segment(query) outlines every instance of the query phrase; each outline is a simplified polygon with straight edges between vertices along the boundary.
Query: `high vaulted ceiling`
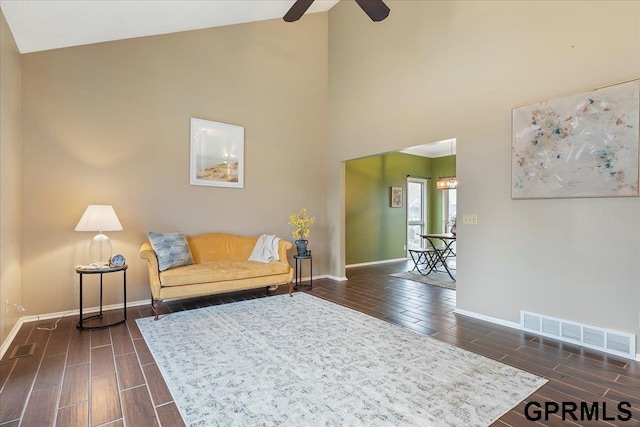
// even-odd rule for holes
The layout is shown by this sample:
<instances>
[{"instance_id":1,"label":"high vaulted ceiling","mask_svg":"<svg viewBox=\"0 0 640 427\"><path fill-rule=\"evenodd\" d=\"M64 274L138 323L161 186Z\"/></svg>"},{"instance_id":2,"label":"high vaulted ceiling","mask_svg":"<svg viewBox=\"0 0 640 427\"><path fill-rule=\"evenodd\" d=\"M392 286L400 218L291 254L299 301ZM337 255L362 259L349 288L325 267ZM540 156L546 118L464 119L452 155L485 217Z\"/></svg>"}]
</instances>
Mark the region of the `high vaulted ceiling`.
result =
<instances>
[{"instance_id":1,"label":"high vaulted ceiling","mask_svg":"<svg viewBox=\"0 0 640 427\"><path fill-rule=\"evenodd\" d=\"M0 5L20 52L27 53L103 42L237 24L272 19L281 19L296 0L0 0ZM455 154L455 141L448 140L409 148L402 152L432 158ZM326 12L340 0L315 0L306 13Z\"/></svg>"},{"instance_id":2,"label":"high vaulted ceiling","mask_svg":"<svg viewBox=\"0 0 640 427\"><path fill-rule=\"evenodd\" d=\"M20 52L26 53L117 40L229 25L264 20L282 18L296 0L0 0L0 5ZM325 12L335 5L339 0L315 0L307 13Z\"/></svg>"}]
</instances>

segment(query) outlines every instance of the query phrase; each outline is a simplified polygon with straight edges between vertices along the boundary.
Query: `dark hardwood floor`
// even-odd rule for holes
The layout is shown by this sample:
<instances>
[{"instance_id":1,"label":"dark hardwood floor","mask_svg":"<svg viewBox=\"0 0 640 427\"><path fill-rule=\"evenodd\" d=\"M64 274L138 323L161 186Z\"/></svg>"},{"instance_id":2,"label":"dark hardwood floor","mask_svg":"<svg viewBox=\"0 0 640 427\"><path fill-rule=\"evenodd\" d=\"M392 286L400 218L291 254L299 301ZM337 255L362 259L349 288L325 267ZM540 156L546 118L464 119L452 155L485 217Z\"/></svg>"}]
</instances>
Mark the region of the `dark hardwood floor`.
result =
<instances>
[{"instance_id":1,"label":"dark hardwood floor","mask_svg":"<svg viewBox=\"0 0 640 427\"><path fill-rule=\"evenodd\" d=\"M323 279L314 281L312 290L304 291L317 296L547 378L549 382L514 409L503 416L494 426L640 426L640 363L597 352L454 314L456 295L453 291L389 276L393 272L408 270L410 263L396 262L371 266L347 269L347 283ZM74 327L78 316L62 318L53 331L54 319L24 324L0 363L0 426L179 426L183 424L175 404L135 323L135 318L153 315L149 306L128 308L128 322L106 329L79 331ZM261 290L171 302L164 306L164 313L269 296ZM545 402L577 404L576 421L569 415L563 420L561 411L539 421L530 421L525 416L525 404L539 401L544 409ZM9 359L13 346L36 343L33 356ZM580 421L581 405L592 411L596 402L598 414L591 412L592 421ZM109 320L118 319L122 311L108 312ZM287 293L284 285L275 294Z\"/></svg>"}]
</instances>

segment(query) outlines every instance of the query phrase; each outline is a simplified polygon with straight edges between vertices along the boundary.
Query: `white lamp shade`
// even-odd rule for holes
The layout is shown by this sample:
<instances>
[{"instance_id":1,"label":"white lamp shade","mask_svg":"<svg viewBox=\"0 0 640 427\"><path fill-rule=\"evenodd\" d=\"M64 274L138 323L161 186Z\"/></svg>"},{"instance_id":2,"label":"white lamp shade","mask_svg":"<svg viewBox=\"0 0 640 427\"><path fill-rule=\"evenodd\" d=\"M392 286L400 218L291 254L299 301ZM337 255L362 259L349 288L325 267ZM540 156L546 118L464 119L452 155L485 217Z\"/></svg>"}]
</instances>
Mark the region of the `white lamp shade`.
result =
<instances>
[{"instance_id":1,"label":"white lamp shade","mask_svg":"<svg viewBox=\"0 0 640 427\"><path fill-rule=\"evenodd\" d=\"M110 205L89 205L86 209L80 220L75 228L75 231L96 231L100 232L105 231L121 231L123 228L112 206Z\"/></svg>"}]
</instances>

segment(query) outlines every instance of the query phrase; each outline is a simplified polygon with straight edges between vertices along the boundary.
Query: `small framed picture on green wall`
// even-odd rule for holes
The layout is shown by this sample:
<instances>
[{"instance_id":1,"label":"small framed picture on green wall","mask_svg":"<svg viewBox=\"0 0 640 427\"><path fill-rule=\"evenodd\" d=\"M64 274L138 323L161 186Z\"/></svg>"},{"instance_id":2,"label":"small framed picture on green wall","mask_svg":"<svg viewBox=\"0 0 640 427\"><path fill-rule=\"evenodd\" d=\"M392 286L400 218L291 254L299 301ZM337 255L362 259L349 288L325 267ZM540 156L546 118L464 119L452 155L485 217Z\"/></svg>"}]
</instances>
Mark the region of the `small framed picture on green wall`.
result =
<instances>
[{"instance_id":1,"label":"small framed picture on green wall","mask_svg":"<svg viewBox=\"0 0 640 427\"><path fill-rule=\"evenodd\" d=\"M401 187L397 187L393 186L391 187L390 188L390 207L395 208L401 208L403 205L403 188Z\"/></svg>"}]
</instances>

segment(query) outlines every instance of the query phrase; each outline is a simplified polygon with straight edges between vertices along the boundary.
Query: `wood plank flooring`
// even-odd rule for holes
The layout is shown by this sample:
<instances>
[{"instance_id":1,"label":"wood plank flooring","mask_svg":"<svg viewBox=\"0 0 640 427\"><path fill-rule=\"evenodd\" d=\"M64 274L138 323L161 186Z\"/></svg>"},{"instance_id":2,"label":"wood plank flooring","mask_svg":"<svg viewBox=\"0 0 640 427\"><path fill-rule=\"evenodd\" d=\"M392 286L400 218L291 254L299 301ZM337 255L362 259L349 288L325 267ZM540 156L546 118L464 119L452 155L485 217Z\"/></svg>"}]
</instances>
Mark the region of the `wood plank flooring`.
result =
<instances>
[{"instance_id":1,"label":"wood plank flooring","mask_svg":"<svg viewBox=\"0 0 640 427\"><path fill-rule=\"evenodd\" d=\"M453 291L389 276L393 272L410 270L409 262L395 262L347 269L348 282L338 282L326 279L315 280L309 293L499 361L545 377L549 382L493 425L498 427L511 426L640 426L640 363L597 352L454 314L456 295ZM128 308L128 322L106 329L80 331L76 329L77 316L61 318L54 329L55 320L33 322L23 325L0 363L0 426L137 426L183 426L179 412L154 360L137 327L134 319L153 315L149 306ZM164 306L164 313L269 296L265 291L259 290L172 302ZM544 409L545 402L577 404L577 411L562 417L562 410L536 421L527 420L524 409L528 402L539 402ZM36 343L34 355L15 359L8 359L14 347L26 343ZM581 404L591 411L597 402L598 419L581 420ZM109 322L122 317L121 309L105 313ZM286 293L286 287L280 287L276 294Z\"/></svg>"}]
</instances>

